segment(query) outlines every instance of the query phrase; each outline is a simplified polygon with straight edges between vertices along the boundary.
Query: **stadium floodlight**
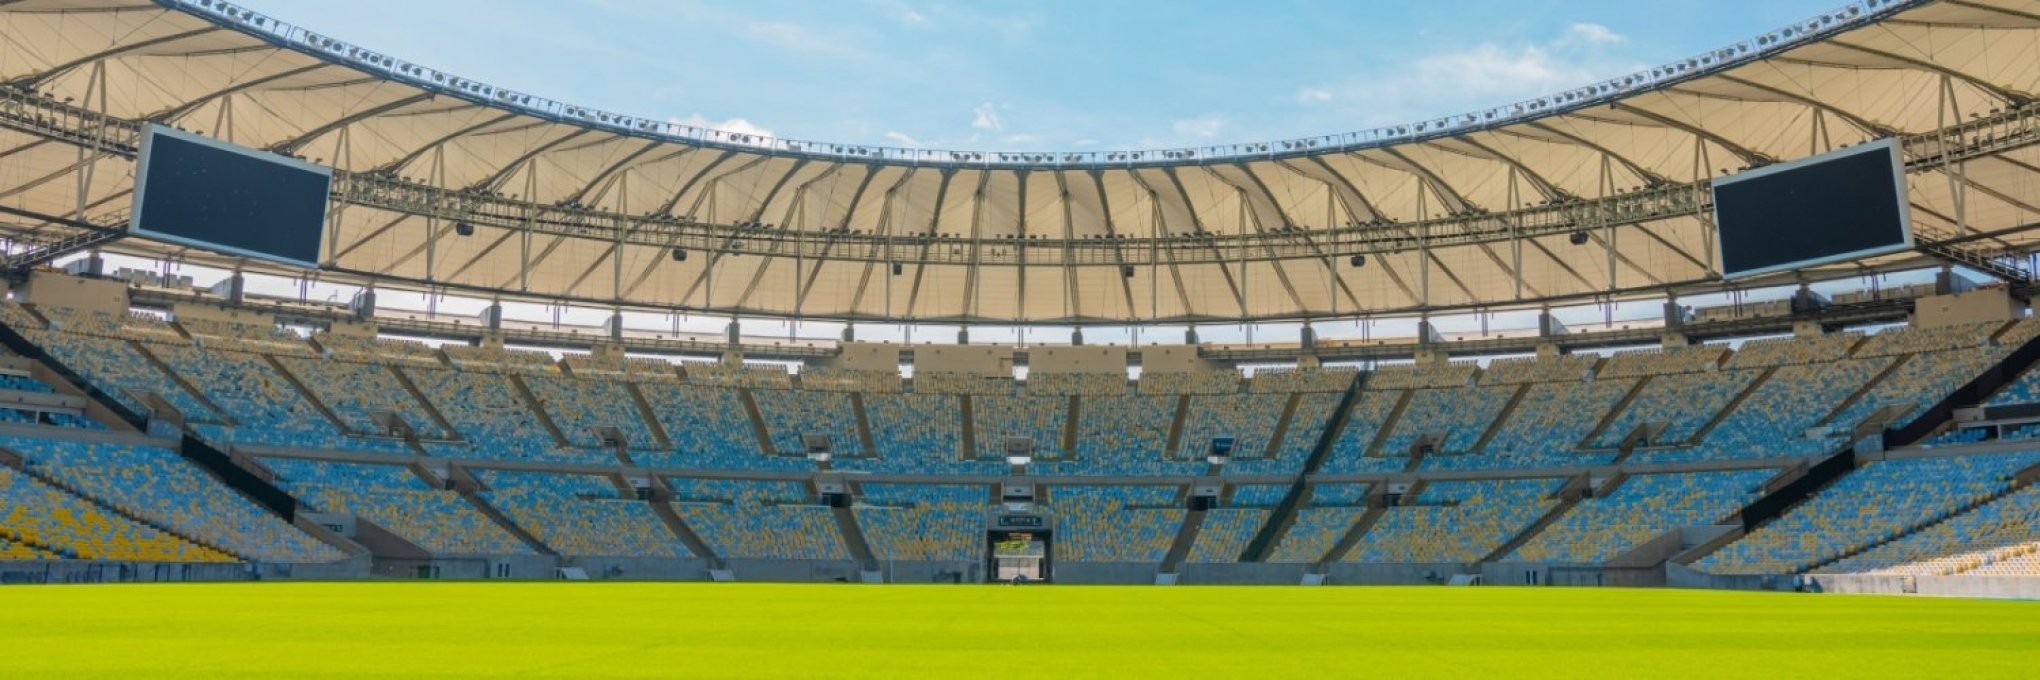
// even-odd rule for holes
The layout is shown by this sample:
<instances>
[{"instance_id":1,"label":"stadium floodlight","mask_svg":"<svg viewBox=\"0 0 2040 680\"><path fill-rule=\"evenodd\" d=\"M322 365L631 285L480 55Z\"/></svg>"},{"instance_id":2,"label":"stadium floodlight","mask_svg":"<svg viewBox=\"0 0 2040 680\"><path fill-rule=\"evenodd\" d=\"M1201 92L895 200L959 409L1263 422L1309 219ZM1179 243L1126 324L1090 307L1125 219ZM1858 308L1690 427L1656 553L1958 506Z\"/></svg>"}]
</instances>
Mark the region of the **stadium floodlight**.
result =
<instances>
[{"instance_id":1,"label":"stadium floodlight","mask_svg":"<svg viewBox=\"0 0 2040 680\"><path fill-rule=\"evenodd\" d=\"M1212 465L1223 465L1229 462L1231 454L1235 444L1235 437L1214 437L1209 444L1206 461Z\"/></svg>"},{"instance_id":2,"label":"stadium floodlight","mask_svg":"<svg viewBox=\"0 0 2040 680\"><path fill-rule=\"evenodd\" d=\"M831 459L833 446L832 438L829 434L815 433L807 433L800 436L808 459L817 462L826 462Z\"/></svg>"},{"instance_id":3,"label":"stadium floodlight","mask_svg":"<svg viewBox=\"0 0 2040 680\"><path fill-rule=\"evenodd\" d=\"M1008 464L1015 466L1025 466L1032 462L1034 443L1031 438L1023 437L1006 437L1003 442L1003 448Z\"/></svg>"}]
</instances>

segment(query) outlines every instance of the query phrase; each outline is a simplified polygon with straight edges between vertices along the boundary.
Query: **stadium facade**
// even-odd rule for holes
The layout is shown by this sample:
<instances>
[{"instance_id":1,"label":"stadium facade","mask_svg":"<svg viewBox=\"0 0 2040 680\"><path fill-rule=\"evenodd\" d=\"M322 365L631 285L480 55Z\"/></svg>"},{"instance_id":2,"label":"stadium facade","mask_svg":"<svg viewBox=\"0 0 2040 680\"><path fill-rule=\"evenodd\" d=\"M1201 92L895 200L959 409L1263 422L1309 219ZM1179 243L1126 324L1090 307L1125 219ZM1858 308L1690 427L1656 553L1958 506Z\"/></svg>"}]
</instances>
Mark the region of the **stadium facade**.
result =
<instances>
[{"instance_id":1,"label":"stadium facade","mask_svg":"<svg viewBox=\"0 0 2040 680\"><path fill-rule=\"evenodd\" d=\"M1837 587L1913 589L2033 582L2039 421L2040 323L2029 316L2040 186L2040 6L2012 0L1866 1L1670 65L1505 107L1372 130L1220 147L1072 153L898 149L744 136L578 107L433 70L218 1L29 0L0 7L0 208L12 294L2 313L0 577L22 580L413 576L787 580L1312 583L1490 582L1788 587L1810 573ZM1714 182L1870 143L1893 145L1911 248L1724 279ZM146 145L168 129L251 156L287 157L332 176L314 268L132 234ZM747 338L739 320L1172 332L1199 324L1302 323L1295 343L1084 344L1081 333L1043 345L923 344ZM1557 309L1661 304L1649 322L1567 329ZM1312 327L1383 317L1414 321L1407 338L1319 339ZM1447 338L1440 323L1503 312L1535 320L1530 332ZM721 337L646 330L630 320L683 314L732 319ZM479 316L378 308L377 293L473 301ZM515 315L532 304L603 314L609 323L579 327ZM261 282L350 291L347 303L265 294ZM1911 274L1918 285L1879 287L1882 274Z\"/></svg>"}]
</instances>

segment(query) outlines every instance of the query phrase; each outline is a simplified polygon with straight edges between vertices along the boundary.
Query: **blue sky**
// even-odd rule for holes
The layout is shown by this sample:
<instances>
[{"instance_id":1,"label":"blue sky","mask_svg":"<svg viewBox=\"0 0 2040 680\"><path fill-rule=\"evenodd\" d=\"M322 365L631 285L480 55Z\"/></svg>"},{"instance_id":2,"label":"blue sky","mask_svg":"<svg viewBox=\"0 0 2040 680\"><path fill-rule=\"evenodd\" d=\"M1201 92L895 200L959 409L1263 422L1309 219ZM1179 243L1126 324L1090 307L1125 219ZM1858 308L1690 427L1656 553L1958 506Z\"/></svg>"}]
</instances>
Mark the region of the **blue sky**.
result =
<instances>
[{"instance_id":1,"label":"blue sky","mask_svg":"<svg viewBox=\"0 0 2040 680\"><path fill-rule=\"evenodd\" d=\"M1340 132L1496 106L1689 56L1834 8L1841 0L1436 0L1424 3L1290 0L1228 3L1149 0L986 2L879 0L705 2L679 0L248 0L242 4L298 25L419 63L529 93L623 113L801 139L959 149L1076 150L1221 144Z\"/></svg>"}]
</instances>

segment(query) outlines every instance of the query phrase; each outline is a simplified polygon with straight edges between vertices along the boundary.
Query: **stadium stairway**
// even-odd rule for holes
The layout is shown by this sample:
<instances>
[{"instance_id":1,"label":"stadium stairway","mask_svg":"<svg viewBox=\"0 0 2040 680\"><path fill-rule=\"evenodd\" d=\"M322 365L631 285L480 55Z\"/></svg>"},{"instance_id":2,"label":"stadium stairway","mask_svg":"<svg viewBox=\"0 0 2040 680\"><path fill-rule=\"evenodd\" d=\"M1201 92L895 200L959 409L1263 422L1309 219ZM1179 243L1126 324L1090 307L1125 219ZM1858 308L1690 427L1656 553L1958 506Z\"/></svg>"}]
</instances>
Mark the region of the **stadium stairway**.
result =
<instances>
[{"instance_id":1,"label":"stadium stairway","mask_svg":"<svg viewBox=\"0 0 2040 680\"><path fill-rule=\"evenodd\" d=\"M1619 473L1605 482L1599 490L1592 489L1590 475L1581 475L1573 478L1553 494L1559 500L1542 515L1481 559L1477 563L1485 564L1498 561L1529 542L1563 517L1593 490L1597 496L1612 493L1622 482L1624 476Z\"/></svg>"},{"instance_id":2,"label":"stadium stairway","mask_svg":"<svg viewBox=\"0 0 2040 680\"><path fill-rule=\"evenodd\" d=\"M496 508L478 493L485 487L464 468L454 464L448 464L448 477L445 482L482 515L541 555L558 557L559 553Z\"/></svg>"},{"instance_id":3,"label":"stadium stairway","mask_svg":"<svg viewBox=\"0 0 2040 680\"><path fill-rule=\"evenodd\" d=\"M631 398L639 416L647 426L660 450L673 451L675 447L668 433L657 417L649 401L642 392L637 383L625 380L622 385Z\"/></svg>"},{"instance_id":4,"label":"stadium stairway","mask_svg":"<svg viewBox=\"0 0 2040 680\"><path fill-rule=\"evenodd\" d=\"M665 479L657 475L650 475L649 480L652 492L647 500L654 514L667 529L694 555L707 561L710 569L719 572L726 572L728 568L726 561L711 548L672 507L671 503L676 495Z\"/></svg>"},{"instance_id":5,"label":"stadium stairway","mask_svg":"<svg viewBox=\"0 0 2040 680\"><path fill-rule=\"evenodd\" d=\"M1353 405L1358 397L1361 381L1355 381L1344 392L1301 470L1282 499L1275 507L1263 525L1249 542L1241 557L1242 562L1262 562L1295 518L1296 511L1308 491L1308 478L1322 467L1349 421ZM1174 451L1187 407L1188 397L1178 401L1176 421L1172 428L1170 448L1165 450ZM1384 433L1390 429L1410 399L1406 391L1381 429Z\"/></svg>"},{"instance_id":6,"label":"stadium stairway","mask_svg":"<svg viewBox=\"0 0 2040 680\"><path fill-rule=\"evenodd\" d=\"M527 408L539 424L544 428L560 447L569 447L573 444L545 409L540 401L521 377L514 373L505 373L504 375L513 386L520 400Z\"/></svg>"},{"instance_id":7,"label":"stadium stairway","mask_svg":"<svg viewBox=\"0 0 2040 680\"><path fill-rule=\"evenodd\" d=\"M1202 525L1208 513L1202 508L1194 507L1187 511L1184 519L1180 525L1178 531L1158 569L1159 574L1172 575L1178 573L1178 569L1193 548Z\"/></svg>"},{"instance_id":8,"label":"stadium stairway","mask_svg":"<svg viewBox=\"0 0 2040 680\"><path fill-rule=\"evenodd\" d=\"M1669 562L1688 565L1743 537L1760 525L1781 515L1855 469L1857 457L1854 447L1849 447L1803 469L1787 470L1765 486L1769 491L1736 512L1724 521L1733 528L1714 539L1695 546L1670 558Z\"/></svg>"},{"instance_id":9,"label":"stadium stairway","mask_svg":"<svg viewBox=\"0 0 2040 680\"><path fill-rule=\"evenodd\" d=\"M976 458L978 449L975 442L976 435L973 396L966 394L957 396L961 421L960 430L960 460L970 460Z\"/></svg>"},{"instance_id":10,"label":"stadium stairway","mask_svg":"<svg viewBox=\"0 0 2040 680\"><path fill-rule=\"evenodd\" d=\"M1509 400L1470 448L1469 452L1476 453L1483 452L1488 443L1500 432L1516 411L1534 383L1527 382L1518 385Z\"/></svg>"},{"instance_id":11,"label":"stadium stairway","mask_svg":"<svg viewBox=\"0 0 2040 680\"><path fill-rule=\"evenodd\" d=\"M1572 448L1585 450L1600 439L1607 429L1610 428L1657 376L1652 374L1647 374L1638 378L1624 396L1611 408L1602 417L1580 442L1572 444Z\"/></svg>"},{"instance_id":12,"label":"stadium stairway","mask_svg":"<svg viewBox=\"0 0 2040 680\"><path fill-rule=\"evenodd\" d=\"M846 497L843 502L830 504L830 512L845 546L860 566L860 571L868 573L879 571L880 565L866 538Z\"/></svg>"},{"instance_id":13,"label":"stadium stairway","mask_svg":"<svg viewBox=\"0 0 2040 680\"><path fill-rule=\"evenodd\" d=\"M1309 572L1317 574L1327 573L1331 565L1339 562L1358 545L1367 533L1386 515L1389 505L1384 484L1377 484L1368 491L1366 498L1367 508L1349 529L1330 548L1324 556L1313 565ZM1421 492L1426 484L1422 479L1411 483L1402 496L1412 497Z\"/></svg>"},{"instance_id":14,"label":"stadium stairway","mask_svg":"<svg viewBox=\"0 0 2040 680\"><path fill-rule=\"evenodd\" d=\"M855 419L858 438L867 456L880 457L879 451L871 432L870 418L864 402L864 396L862 392L852 392L849 398Z\"/></svg>"},{"instance_id":15,"label":"stadium stairway","mask_svg":"<svg viewBox=\"0 0 2040 680\"><path fill-rule=\"evenodd\" d=\"M750 388L741 386L737 391L757 441L758 450L769 456L778 454L762 413Z\"/></svg>"},{"instance_id":16,"label":"stadium stairway","mask_svg":"<svg viewBox=\"0 0 2040 680\"><path fill-rule=\"evenodd\" d=\"M388 364L382 365L423 409L438 427L440 431L456 438L462 437L459 432L437 407L416 385L407 374L396 366Z\"/></svg>"},{"instance_id":17,"label":"stadium stairway","mask_svg":"<svg viewBox=\"0 0 2040 680\"><path fill-rule=\"evenodd\" d=\"M298 392L301 397L332 424L338 432L349 435L364 434L356 431L335 412L295 374L280 361L272 355L265 353L259 355L264 362Z\"/></svg>"},{"instance_id":18,"label":"stadium stairway","mask_svg":"<svg viewBox=\"0 0 2040 680\"><path fill-rule=\"evenodd\" d=\"M198 403L220 418L223 425L238 425L233 415L228 411L222 408L182 375L174 370L147 348L146 343L130 340L124 340L137 354L188 394Z\"/></svg>"},{"instance_id":19,"label":"stadium stairway","mask_svg":"<svg viewBox=\"0 0 2040 680\"><path fill-rule=\"evenodd\" d=\"M1706 437L1722 423L1739 410L1746 400L1766 385L1778 370L1778 365L1765 368L1740 392L1707 422L1697 429L1685 444L1694 445L1706 441Z\"/></svg>"},{"instance_id":20,"label":"stadium stairway","mask_svg":"<svg viewBox=\"0 0 2040 680\"><path fill-rule=\"evenodd\" d=\"M1164 450L1170 452L1178 451L1185 424L1188 418L1190 395L1179 395L1173 408L1170 428L1167 437Z\"/></svg>"}]
</instances>

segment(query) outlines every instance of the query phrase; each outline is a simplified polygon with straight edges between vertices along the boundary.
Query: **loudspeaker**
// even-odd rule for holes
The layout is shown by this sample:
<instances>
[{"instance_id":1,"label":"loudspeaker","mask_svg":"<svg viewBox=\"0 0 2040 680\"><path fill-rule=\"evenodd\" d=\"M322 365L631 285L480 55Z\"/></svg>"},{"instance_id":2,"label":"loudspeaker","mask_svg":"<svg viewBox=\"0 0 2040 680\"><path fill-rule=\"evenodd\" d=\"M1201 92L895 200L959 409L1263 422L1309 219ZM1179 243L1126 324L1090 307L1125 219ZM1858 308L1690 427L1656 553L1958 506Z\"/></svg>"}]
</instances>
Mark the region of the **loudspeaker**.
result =
<instances>
[{"instance_id":1,"label":"loudspeaker","mask_svg":"<svg viewBox=\"0 0 2040 680\"><path fill-rule=\"evenodd\" d=\"M675 261L686 261L688 257L688 254L686 250L679 248L673 248L671 251L671 258Z\"/></svg>"},{"instance_id":2,"label":"loudspeaker","mask_svg":"<svg viewBox=\"0 0 2040 680\"><path fill-rule=\"evenodd\" d=\"M1587 243L1589 239L1587 232L1583 231L1574 231L1569 236L1569 242L1573 245L1583 245Z\"/></svg>"},{"instance_id":3,"label":"loudspeaker","mask_svg":"<svg viewBox=\"0 0 2040 680\"><path fill-rule=\"evenodd\" d=\"M890 271L893 276L898 276L903 274L904 267L902 263L894 262L890 266Z\"/></svg>"},{"instance_id":4,"label":"loudspeaker","mask_svg":"<svg viewBox=\"0 0 2040 680\"><path fill-rule=\"evenodd\" d=\"M464 222L457 222L454 226L455 233L460 236L472 236L476 230L471 224Z\"/></svg>"},{"instance_id":5,"label":"loudspeaker","mask_svg":"<svg viewBox=\"0 0 2040 680\"><path fill-rule=\"evenodd\" d=\"M1363 267L1366 262L1366 257L1362 254L1354 254L1349 259L1350 266L1356 268Z\"/></svg>"},{"instance_id":6,"label":"loudspeaker","mask_svg":"<svg viewBox=\"0 0 2040 680\"><path fill-rule=\"evenodd\" d=\"M1120 272L1123 278L1132 278L1135 273L1135 268L1131 265L1122 265Z\"/></svg>"}]
</instances>

